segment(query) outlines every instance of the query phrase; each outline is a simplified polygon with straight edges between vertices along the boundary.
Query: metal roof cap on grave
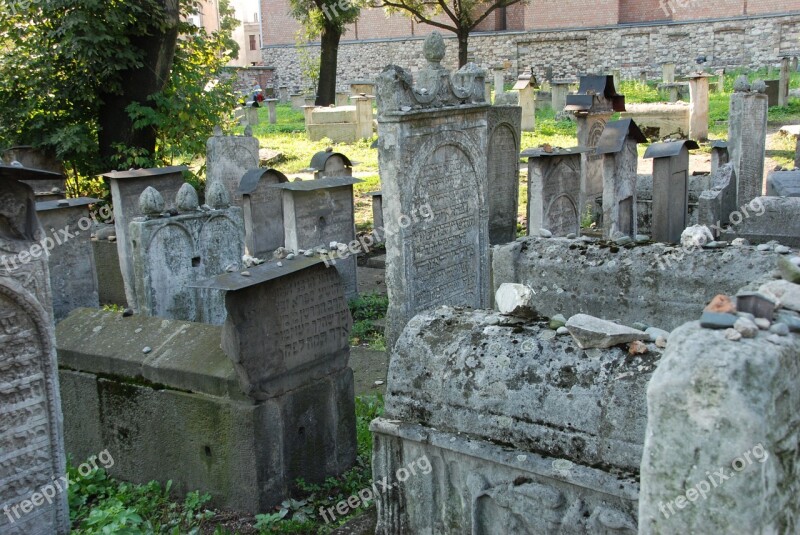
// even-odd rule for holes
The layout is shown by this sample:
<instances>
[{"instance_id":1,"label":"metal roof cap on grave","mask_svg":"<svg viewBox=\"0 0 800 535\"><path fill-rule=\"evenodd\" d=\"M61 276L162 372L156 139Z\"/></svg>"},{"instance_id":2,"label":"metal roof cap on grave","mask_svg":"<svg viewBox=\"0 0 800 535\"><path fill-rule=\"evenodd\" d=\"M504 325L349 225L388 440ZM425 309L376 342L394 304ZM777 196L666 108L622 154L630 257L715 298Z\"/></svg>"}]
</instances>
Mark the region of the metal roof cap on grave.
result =
<instances>
[{"instance_id":1,"label":"metal roof cap on grave","mask_svg":"<svg viewBox=\"0 0 800 535\"><path fill-rule=\"evenodd\" d=\"M625 106L625 96L617 94L614 84L614 80L612 75L588 75L580 77L580 85L577 93L572 95L567 95L565 111L587 111L591 110L593 105L595 96L601 96L606 100L610 102L613 110L619 112L626 111Z\"/></svg>"},{"instance_id":2,"label":"metal roof cap on grave","mask_svg":"<svg viewBox=\"0 0 800 535\"><path fill-rule=\"evenodd\" d=\"M324 170L327 160L334 156L338 156L343 159L346 166L353 167L356 163L352 163L348 157L341 153L337 152L333 152L332 148L329 147L323 151L320 151L314 154L311 160L309 168L311 170L320 171Z\"/></svg>"},{"instance_id":3,"label":"metal roof cap on grave","mask_svg":"<svg viewBox=\"0 0 800 535\"><path fill-rule=\"evenodd\" d=\"M673 157L680 154L684 146L685 146L687 150L694 150L699 148L699 145L693 140L679 140L677 141L654 143L647 148L643 157L644 159L655 158Z\"/></svg>"},{"instance_id":4,"label":"metal roof cap on grave","mask_svg":"<svg viewBox=\"0 0 800 535\"><path fill-rule=\"evenodd\" d=\"M294 191L312 191L321 189L345 186L351 185L362 182L363 180L348 176L338 176L336 177L324 177L319 179L298 181L276 184L272 184L266 187L272 188L276 188Z\"/></svg>"},{"instance_id":5,"label":"metal roof cap on grave","mask_svg":"<svg viewBox=\"0 0 800 535\"><path fill-rule=\"evenodd\" d=\"M519 90L526 89L527 87L536 88L540 87L536 78L533 74L532 71L529 67L519 75L515 84L512 88L512 90Z\"/></svg>"},{"instance_id":6,"label":"metal roof cap on grave","mask_svg":"<svg viewBox=\"0 0 800 535\"><path fill-rule=\"evenodd\" d=\"M623 147L626 137L629 137L638 143L646 143L648 140L641 131L636 123L632 119L628 118L608 123L602 133L595 151L597 155L619 152Z\"/></svg>"},{"instance_id":7,"label":"metal roof cap on grave","mask_svg":"<svg viewBox=\"0 0 800 535\"><path fill-rule=\"evenodd\" d=\"M59 173L34 168L30 168L19 165L14 165L0 164L0 178L3 179L26 180L26 181L64 179L63 175Z\"/></svg>"},{"instance_id":8,"label":"metal roof cap on grave","mask_svg":"<svg viewBox=\"0 0 800 535\"><path fill-rule=\"evenodd\" d=\"M567 148L553 147L551 151L547 151L540 147L526 149L520 153L520 158L553 157L586 153L591 151L591 149L583 146L575 146Z\"/></svg>"},{"instance_id":9,"label":"metal roof cap on grave","mask_svg":"<svg viewBox=\"0 0 800 535\"><path fill-rule=\"evenodd\" d=\"M374 197L375 196L382 196L382 190L376 190L378 191L367 192L366 195Z\"/></svg>"},{"instance_id":10,"label":"metal roof cap on grave","mask_svg":"<svg viewBox=\"0 0 800 535\"><path fill-rule=\"evenodd\" d=\"M283 259L279 261L272 261L235 272L227 273L188 285L192 288L214 289L228 291L237 291L307 269L319 264L326 264L323 260L317 257L298 256L291 260ZM250 273L245 276L241 273Z\"/></svg>"},{"instance_id":11,"label":"metal roof cap on grave","mask_svg":"<svg viewBox=\"0 0 800 535\"><path fill-rule=\"evenodd\" d=\"M173 166L155 168L148 168L132 169L125 171L112 171L99 175L105 178L118 179L139 178L177 173L181 173L188 170L188 166L183 165Z\"/></svg>"},{"instance_id":12,"label":"metal roof cap on grave","mask_svg":"<svg viewBox=\"0 0 800 535\"><path fill-rule=\"evenodd\" d=\"M713 140L710 145L712 149L717 148L723 149L727 149L728 147L728 143L727 141L717 140Z\"/></svg>"},{"instance_id":13,"label":"metal roof cap on grave","mask_svg":"<svg viewBox=\"0 0 800 535\"><path fill-rule=\"evenodd\" d=\"M255 168L247 171L242 177L239 184L238 193L242 195L251 194L257 187L262 177L267 174L273 174L277 176L279 182L284 183L289 180L284 174L277 170L272 168Z\"/></svg>"},{"instance_id":14,"label":"metal roof cap on grave","mask_svg":"<svg viewBox=\"0 0 800 535\"><path fill-rule=\"evenodd\" d=\"M78 198L62 199L36 202L36 208L37 212L63 208L80 207L98 203L103 201L101 199L86 197L80 197Z\"/></svg>"}]
</instances>

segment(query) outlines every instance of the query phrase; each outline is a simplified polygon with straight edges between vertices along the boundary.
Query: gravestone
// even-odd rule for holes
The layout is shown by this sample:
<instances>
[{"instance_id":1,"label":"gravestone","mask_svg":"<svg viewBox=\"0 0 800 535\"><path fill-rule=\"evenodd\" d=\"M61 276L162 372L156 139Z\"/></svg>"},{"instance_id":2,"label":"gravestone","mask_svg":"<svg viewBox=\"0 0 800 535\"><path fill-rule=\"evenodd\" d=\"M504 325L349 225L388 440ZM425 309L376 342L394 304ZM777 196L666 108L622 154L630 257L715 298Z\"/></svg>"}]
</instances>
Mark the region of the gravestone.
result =
<instances>
[{"instance_id":1,"label":"gravestone","mask_svg":"<svg viewBox=\"0 0 800 535\"><path fill-rule=\"evenodd\" d=\"M512 89L519 92L519 105L522 109L521 126L521 131L534 132L536 123L535 114L536 107L535 100L535 95L538 85L535 77L532 73L530 67L520 75Z\"/></svg>"},{"instance_id":2,"label":"gravestone","mask_svg":"<svg viewBox=\"0 0 800 535\"><path fill-rule=\"evenodd\" d=\"M770 172L767 178L767 196L790 197L800 197L800 171L794 170L792 171L776 171Z\"/></svg>"},{"instance_id":3,"label":"gravestone","mask_svg":"<svg viewBox=\"0 0 800 535\"><path fill-rule=\"evenodd\" d=\"M662 82L668 84L675 82L675 78L676 64L673 62L666 62L662 64Z\"/></svg>"},{"instance_id":4,"label":"gravestone","mask_svg":"<svg viewBox=\"0 0 800 535\"><path fill-rule=\"evenodd\" d=\"M702 73L695 73L689 76L690 98L690 122L689 137L697 141L706 141L708 137L709 111L709 79L712 75Z\"/></svg>"},{"instance_id":5,"label":"gravestone","mask_svg":"<svg viewBox=\"0 0 800 535\"><path fill-rule=\"evenodd\" d=\"M606 124L595 152L603 157L603 236L612 240L620 234L635 238L637 231L636 185L638 162L637 144L647 142L646 138L632 119L624 119Z\"/></svg>"},{"instance_id":6,"label":"gravestone","mask_svg":"<svg viewBox=\"0 0 800 535\"><path fill-rule=\"evenodd\" d=\"M563 112L566 105L567 97L571 85L575 85L576 81L572 79L553 79L551 82L551 104L557 118L561 112Z\"/></svg>"},{"instance_id":7,"label":"gravestone","mask_svg":"<svg viewBox=\"0 0 800 535\"><path fill-rule=\"evenodd\" d=\"M495 104L497 104L497 99L499 95L505 93L504 84L505 68L503 64L498 64L493 67L494 86L495 96Z\"/></svg>"},{"instance_id":8,"label":"gravestone","mask_svg":"<svg viewBox=\"0 0 800 535\"><path fill-rule=\"evenodd\" d=\"M211 207L199 211L197 193L191 185L184 184L177 195L176 202L177 215L163 215L164 200L156 189L150 187L141 195L140 202L144 217L134 219L130 225L137 304L137 310L143 315L219 325L225 320L224 296L218 291L193 288L199 281L221 274L232 268L238 269L243 254L244 230L242 211L239 207L230 206L227 191L220 182L211 182L205 195Z\"/></svg>"},{"instance_id":9,"label":"gravestone","mask_svg":"<svg viewBox=\"0 0 800 535\"><path fill-rule=\"evenodd\" d=\"M688 179L689 163L689 150L700 148L696 142L690 140L662 143L656 143L649 146L644 155L645 159L653 158L652 226L650 234L653 241L668 243L679 243L683 231L689 224L688 208L689 196L689 183Z\"/></svg>"},{"instance_id":10,"label":"gravestone","mask_svg":"<svg viewBox=\"0 0 800 535\"><path fill-rule=\"evenodd\" d=\"M615 112L625 112L625 97L616 93L612 76L581 76L578 93L566 96L566 111L573 113L577 120L577 128L578 145L590 149L597 147L607 122ZM601 155L589 151L582 154L583 178L581 199L595 207L597 201L603 194L604 189L603 166L603 159Z\"/></svg>"},{"instance_id":11,"label":"gravestone","mask_svg":"<svg viewBox=\"0 0 800 535\"><path fill-rule=\"evenodd\" d=\"M729 161L728 143L724 141L715 140L711 142L711 173L713 174L720 167Z\"/></svg>"},{"instance_id":12,"label":"gravestone","mask_svg":"<svg viewBox=\"0 0 800 535\"><path fill-rule=\"evenodd\" d=\"M333 148L329 147L323 151L319 151L313 155L308 169L306 170L314 173L314 178L317 179L325 177L352 176L354 163L348 157L341 153L337 152L333 152Z\"/></svg>"},{"instance_id":13,"label":"gravestone","mask_svg":"<svg viewBox=\"0 0 800 535\"><path fill-rule=\"evenodd\" d=\"M82 307L98 308L99 304L98 280L91 239L91 230L94 222L90 215L89 206L101 201L98 199L82 197L55 201L36 202L37 214L45 233L52 241L52 246L49 251L49 268L55 323L61 321L74 309Z\"/></svg>"},{"instance_id":14,"label":"gravestone","mask_svg":"<svg viewBox=\"0 0 800 535\"><path fill-rule=\"evenodd\" d=\"M268 186L282 191L284 238L285 247L295 252L322 247L328 248L331 242L347 244L354 248L355 230L353 185L363 181L347 176L320 178L315 180L288 182ZM358 294L355 250L346 250L340 256L339 251L330 259L330 264L334 266L341 276L347 299L355 298Z\"/></svg>"},{"instance_id":15,"label":"gravestone","mask_svg":"<svg viewBox=\"0 0 800 535\"><path fill-rule=\"evenodd\" d=\"M116 239L120 268L122 274L128 306L135 310L137 303L132 260L132 249L129 236L129 226L133 218L142 215L139 206L139 199L143 191L148 187L152 187L158 190L165 199L172 200L184 182L183 173L189 169L185 166L173 166L161 168L143 169L124 171L113 171L102 175L109 185L112 198ZM171 209L168 204L164 209Z\"/></svg>"},{"instance_id":16,"label":"gravestone","mask_svg":"<svg viewBox=\"0 0 800 535\"><path fill-rule=\"evenodd\" d=\"M289 90L288 86L284 85L280 85L278 89L279 89L279 99L281 103L285 104L290 102Z\"/></svg>"},{"instance_id":17,"label":"gravestone","mask_svg":"<svg viewBox=\"0 0 800 535\"><path fill-rule=\"evenodd\" d=\"M386 226L396 230L387 235L387 287L389 298L386 334L388 348L392 346L404 325L417 312L430 307L445 304L483 308L489 305L489 265L487 153L488 134L487 123L488 105L484 100L484 72L473 64L468 64L452 75L439 64L446 53L441 34L434 32L426 38L424 50L428 65L414 78L399 66L388 66L378 79L379 164L383 195L383 212ZM425 204L433 216L413 223L408 222Z\"/></svg>"},{"instance_id":18,"label":"gravestone","mask_svg":"<svg viewBox=\"0 0 800 535\"><path fill-rule=\"evenodd\" d=\"M553 148L550 152L540 149L528 149L522 153L522 158L528 158L528 235L539 236L539 230L546 229L555 236L578 235L580 231L581 208L583 204L581 193L582 168L581 163L583 153L590 149L582 147L575 147L567 149Z\"/></svg>"},{"instance_id":19,"label":"gravestone","mask_svg":"<svg viewBox=\"0 0 800 535\"><path fill-rule=\"evenodd\" d=\"M715 73L717 77L716 91L719 93L725 93L725 69L718 69Z\"/></svg>"},{"instance_id":20,"label":"gravestone","mask_svg":"<svg viewBox=\"0 0 800 535\"><path fill-rule=\"evenodd\" d=\"M371 80L367 79L357 79L350 82L350 91L351 95L355 96L360 95L375 95L375 82Z\"/></svg>"},{"instance_id":21,"label":"gravestone","mask_svg":"<svg viewBox=\"0 0 800 535\"><path fill-rule=\"evenodd\" d=\"M3 160L7 164L12 166L12 162L17 162L26 168L48 171L56 174L51 177L22 182L27 183L33 188L38 200L56 200L55 195L62 199L66 190L66 179L62 162L53 155L44 150L25 145L26 146L14 146L3 151Z\"/></svg>"},{"instance_id":22,"label":"gravestone","mask_svg":"<svg viewBox=\"0 0 800 535\"><path fill-rule=\"evenodd\" d=\"M372 201L373 225L373 229L384 229L383 209L382 206L383 201L382 196L382 191L375 191L366 193L371 197Z\"/></svg>"},{"instance_id":23,"label":"gravestone","mask_svg":"<svg viewBox=\"0 0 800 535\"><path fill-rule=\"evenodd\" d=\"M276 103L280 100L273 98L268 98L264 100L266 101L268 108L268 114L269 124L276 124L277 120L277 116Z\"/></svg>"},{"instance_id":24,"label":"gravestone","mask_svg":"<svg viewBox=\"0 0 800 535\"><path fill-rule=\"evenodd\" d=\"M781 60L780 75L779 84L778 105L782 107L786 106L788 102L790 75L790 57L783 57Z\"/></svg>"},{"instance_id":25,"label":"gravestone","mask_svg":"<svg viewBox=\"0 0 800 535\"><path fill-rule=\"evenodd\" d=\"M780 80L765 80L766 88L766 93L768 101L768 107L777 107L779 104Z\"/></svg>"},{"instance_id":26,"label":"gravestone","mask_svg":"<svg viewBox=\"0 0 800 535\"><path fill-rule=\"evenodd\" d=\"M255 257L262 258L269 256L276 249L284 245L284 235L282 205L283 207L282 194L269 185L288 182L288 178L280 172L274 169L265 169L259 168L249 170L242 176L237 193L243 198L242 206L244 221L246 252Z\"/></svg>"},{"instance_id":27,"label":"gravestone","mask_svg":"<svg viewBox=\"0 0 800 535\"><path fill-rule=\"evenodd\" d=\"M737 181L737 205L745 204L754 198L762 195L764 183L764 166L768 109L767 98L763 91L763 83L759 81L753 82L753 90L743 75L737 81L730 99L728 146L730 157Z\"/></svg>"},{"instance_id":28,"label":"gravestone","mask_svg":"<svg viewBox=\"0 0 800 535\"><path fill-rule=\"evenodd\" d=\"M487 175L489 199L489 244L493 245L511 242L516 239L519 186L520 123L522 111L519 107L513 106L505 107L495 106L489 111L488 120L489 143L487 149Z\"/></svg>"},{"instance_id":29,"label":"gravestone","mask_svg":"<svg viewBox=\"0 0 800 535\"><path fill-rule=\"evenodd\" d=\"M227 190L233 205L242 207L242 196L239 192L239 184L246 171L259 168L259 144L258 139L248 134L247 128L245 136L223 136L221 130L215 129L214 135L207 140L206 169L207 184L220 180Z\"/></svg>"},{"instance_id":30,"label":"gravestone","mask_svg":"<svg viewBox=\"0 0 800 535\"><path fill-rule=\"evenodd\" d=\"M11 535L48 534L66 535L70 530L66 486L62 486L66 469L53 320L47 258L42 245L46 236L37 218L33 188L19 181L58 180L60 174L32 169L1 165L0 170L0 386L0 449L3 461L0 470L0 510L0 532ZM45 501L42 497L46 491L49 498Z\"/></svg>"},{"instance_id":31,"label":"gravestone","mask_svg":"<svg viewBox=\"0 0 800 535\"><path fill-rule=\"evenodd\" d=\"M703 191L698 198L698 224L704 225L710 228L716 238L719 234L718 228L730 222L730 214L737 209L736 196L736 180L735 171L732 163L726 163L715 170L712 174L712 185L710 190Z\"/></svg>"}]
</instances>

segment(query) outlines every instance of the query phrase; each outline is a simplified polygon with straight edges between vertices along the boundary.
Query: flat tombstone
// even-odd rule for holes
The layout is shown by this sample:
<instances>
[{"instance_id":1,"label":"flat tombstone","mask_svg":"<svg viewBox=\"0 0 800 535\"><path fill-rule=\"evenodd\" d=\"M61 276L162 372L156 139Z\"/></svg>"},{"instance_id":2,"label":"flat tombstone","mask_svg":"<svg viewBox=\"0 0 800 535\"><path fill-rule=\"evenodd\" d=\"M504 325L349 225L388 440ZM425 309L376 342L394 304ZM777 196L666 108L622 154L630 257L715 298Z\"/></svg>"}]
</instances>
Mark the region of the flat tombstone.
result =
<instances>
[{"instance_id":1,"label":"flat tombstone","mask_svg":"<svg viewBox=\"0 0 800 535\"><path fill-rule=\"evenodd\" d=\"M666 243L679 243L683 231L688 225L688 201L689 197L688 182L689 150L699 148L695 141L685 141L681 142L657 143L649 146L643 158L653 158L653 181L651 237L654 241Z\"/></svg>"},{"instance_id":2,"label":"flat tombstone","mask_svg":"<svg viewBox=\"0 0 800 535\"><path fill-rule=\"evenodd\" d=\"M288 182L288 178L277 170L271 169L252 169L244 174L240 183L238 193L243 197L243 210L245 230L245 244L247 251L253 256L261 258L269 254L276 249L284 245L283 208L281 192L268 186L275 184Z\"/></svg>"},{"instance_id":3,"label":"flat tombstone","mask_svg":"<svg viewBox=\"0 0 800 535\"><path fill-rule=\"evenodd\" d=\"M708 137L709 109L709 81L710 75L703 73L699 73L690 77L689 85L690 89L690 126L689 137L694 140L705 141Z\"/></svg>"},{"instance_id":4,"label":"flat tombstone","mask_svg":"<svg viewBox=\"0 0 800 535\"><path fill-rule=\"evenodd\" d=\"M281 103L285 104L290 102L289 94L289 90L288 86L280 86L279 89L279 99Z\"/></svg>"},{"instance_id":5,"label":"flat tombstone","mask_svg":"<svg viewBox=\"0 0 800 535\"><path fill-rule=\"evenodd\" d=\"M257 138L248 135L242 136L228 136L216 135L209 138L207 144L206 171L207 183L217 180L221 181L228 191L232 204L242 207L242 196L239 192L239 184L246 171L259 168L259 143Z\"/></svg>"},{"instance_id":6,"label":"flat tombstone","mask_svg":"<svg viewBox=\"0 0 800 535\"><path fill-rule=\"evenodd\" d=\"M717 169L729 162L728 142L715 140L711 144L711 173L714 174Z\"/></svg>"},{"instance_id":7,"label":"flat tombstone","mask_svg":"<svg viewBox=\"0 0 800 535\"><path fill-rule=\"evenodd\" d=\"M42 489L63 477L66 472L55 343L48 277L48 265L44 256L35 254L33 247L45 237L36 216L33 189L17 180L55 179L56 174L3 166L0 170L0 254L0 390L0 450L3 460L0 470L0 510L0 532L13 535L44 533L68 534L70 525L66 492L58 492L52 485L53 495L49 501L42 499Z\"/></svg>"},{"instance_id":8,"label":"flat tombstone","mask_svg":"<svg viewBox=\"0 0 800 535\"><path fill-rule=\"evenodd\" d=\"M189 169L185 166L170 167L124 171L113 171L102 175L109 184L112 198L116 236L120 267L122 274L128 306L135 309L137 301L136 296L132 258L132 249L129 236L129 226L133 218L142 215L139 206L139 199L143 191L148 187L154 187L167 199L173 199L184 182L183 173Z\"/></svg>"},{"instance_id":9,"label":"flat tombstone","mask_svg":"<svg viewBox=\"0 0 800 535\"><path fill-rule=\"evenodd\" d=\"M578 235L580 231L581 183L582 174L581 157L588 149L581 147L567 149L554 149L551 153L538 149L530 149L523 152L522 156L528 158L528 235L538 235L540 229L547 229L555 236Z\"/></svg>"},{"instance_id":10,"label":"flat tombstone","mask_svg":"<svg viewBox=\"0 0 800 535\"><path fill-rule=\"evenodd\" d=\"M97 199L81 197L74 199L55 201L37 202L37 214L45 231L46 236L51 237L53 246L49 251L50 281L53 297L54 316L56 323L65 318L72 310L82 307L99 308L98 281L90 233L93 223L88 206L101 201ZM62 234L65 229L69 233L66 237Z\"/></svg>"},{"instance_id":11,"label":"flat tombstone","mask_svg":"<svg viewBox=\"0 0 800 535\"><path fill-rule=\"evenodd\" d=\"M800 197L800 171L774 171L769 174L767 178L767 195L779 197Z\"/></svg>"},{"instance_id":12,"label":"flat tombstone","mask_svg":"<svg viewBox=\"0 0 800 535\"><path fill-rule=\"evenodd\" d=\"M768 113L767 96L758 90L752 92L747 85L737 83L738 87L731 96L729 119L728 147L737 180L737 204L740 206L763 194L764 183L764 163L766 147L767 121ZM759 89L757 80L753 85Z\"/></svg>"},{"instance_id":13,"label":"flat tombstone","mask_svg":"<svg viewBox=\"0 0 800 535\"><path fill-rule=\"evenodd\" d=\"M495 106L489 112L489 134L487 174L489 199L489 237L490 245L507 243L516 240L517 215L518 209L520 125L522 110L518 107L501 107Z\"/></svg>"}]
</instances>

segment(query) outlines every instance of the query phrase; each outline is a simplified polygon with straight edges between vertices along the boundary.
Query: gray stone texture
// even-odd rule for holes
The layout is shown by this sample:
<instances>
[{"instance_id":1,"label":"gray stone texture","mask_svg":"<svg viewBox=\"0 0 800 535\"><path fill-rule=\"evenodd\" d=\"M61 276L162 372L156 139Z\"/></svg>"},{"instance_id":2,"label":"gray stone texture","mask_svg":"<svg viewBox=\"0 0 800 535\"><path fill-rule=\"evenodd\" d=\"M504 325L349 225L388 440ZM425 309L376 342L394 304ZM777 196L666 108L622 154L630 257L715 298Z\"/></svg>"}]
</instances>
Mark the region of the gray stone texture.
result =
<instances>
[{"instance_id":1,"label":"gray stone texture","mask_svg":"<svg viewBox=\"0 0 800 535\"><path fill-rule=\"evenodd\" d=\"M576 148L565 150L555 149L550 153L538 150L524 152L522 157L528 157L528 235L538 235L540 229L547 229L555 236L565 236L572 233L576 235L580 234L581 208L583 204L581 193L581 185L583 149Z\"/></svg>"},{"instance_id":2,"label":"gray stone texture","mask_svg":"<svg viewBox=\"0 0 800 535\"><path fill-rule=\"evenodd\" d=\"M730 224L730 214L737 210L736 197L736 177L733 163L726 163L718 168L712 175L711 188L702 192L698 198L697 213L697 223L711 228L714 235L719 235L718 227Z\"/></svg>"},{"instance_id":3,"label":"gray stone texture","mask_svg":"<svg viewBox=\"0 0 800 535\"><path fill-rule=\"evenodd\" d=\"M494 290L506 281L528 285L537 292L536 306L540 313L549 317L559 313L570 316L579 312L606 319L619 319L625 326L641 321L666 330L672 330L685 322L687 318L699 317L705 305L717 294L734 295L739 288L752 281L762 279L775 268L778 253L757 251L755 247L742 247L722 249L684 249L660 244L620 247L605 242L587 243L580 240L527 238L517 243L492 248L492 278Z\"/></svg>"},{"instance_id":4,"label":"gray stone texture","mask_svg":"<svg viewBox=\"0 0 800 535\"><path fill-rule=\"evenodd\" d=\"M784 197L800 197L800 169L793 171L774 171L769 173L767 177L767 188L766 192L767 196Z\"/></svg>"},{"instance_id":5,"label":"gray stone texture","mask_svg":"<svg viewBox=\"0 0 800 535\"><path fill-rule=\"evenodd\" d=\"M728 148L737 181L737 205L742 205L763 194L764 180L764 164L766 145L767 114L768 108L766 95L755 91L736 91L731 94L729 117Z\"/></svg>"},{"instance_id":6,"label":"gray stone texture","mask_svg":"<svg viewBox=\"0 0 800 535\"><path fill-rule=\"evenodd\" d=\"M232 265L238 269L243 254L244 226L241 209L236 206L221 209L199 210L166 217L140 218L130 224L129 234L132 244L134 275L138 312L150 316L214 324L220 325L225 320L224 297L220 291L193 287L200 281L225 272L227 267Z\"/></svg>"},{"instance_id":7,"label":"gray stone texture","mask_svg":"<svg viewBox=\"0 0 800 535\"><path fill-rule=\"evenodd\" d=\"M272 169L253 169L244 174L238 190L243 199L242 204L245 233L245 247L250 255L260 258L266 257L278 248L284 246L283 203L281 191L268 187L272 184L284 183L288 180L282 173Z\"/></svg>"},{"instance_id":8,"label":"gray stone texture","mask_svg":"<svg viewBox=\"0 0 800 535\"><path fill-rule=\"evenodd\" d=\"M114 171L102 175L108 183L111 192L120 268L125 288L125 293L128 306L135 309L137 305L137 297L135 291L134 272L132 256L132 247L129 236L129 225L134 218L142 215L139 206L140 196L147 187L153 187L160 192L164 199L173 200L184 182L183 171L188 170L184 165L171 167L125 171Z\"/></svg>"},{"instance_id":9,"label":"gray stone texture","mask_svg":"<svg viewBox=\"0 0 800 535\"><path fill-rule=\"evenodd\" d=\"M652 198L653 194L653 176L640 174L637 177L637 209L638 233L650 236L651 231L653 204ZM699 197L705 191L710 189L712 180L711 175L688 175L688 225L698 224L698 219Z\"/></svg>"},{"instance_id":10,"label":"gray stone texture","mask_svg":"<svg viewBox=\"0 0 800 535\"><path fill-rule=\"evenodd\" d=\"M99 305L111 304L123 307L127 306L124 283L120 267L118 247L117 242L93 237L92 244L94 262L96 269L98 287Z\"/></svg>"},{"instance_id":11,"label":"gray stone texture","mask_svg":"<svg viewBox=\"0 0 800 535\"><path fill-rule=\"evenodd\" d=\"M636 193L637 168L638 162L637 141L630 139L626 139L620 151L612 153L608 153L603 156L603 236L610 239L619 233L632 237L638 233L638 226Z\"/></svg>"},{"instance_id":12,"label":"gray stone texture","mask_svg":"<svg viewBox=\"0 0 800 535\"><path fill-rule=\"evenodd\" d=\"M800 509L794 488L798 477L798 410L800 406L798 355L800 344L798 336L769 339L775 336L763 331L752 339L743 338L737 342L726 340L724 332L699 328L698 322L690 322L671 334L667 349L648 386L647 395L648 409L647 430L641 469L641 487L639 509L640 533L797 533Z\"/></svg>"},{"instance_id":13,"label":"gray stone texture","mask_svg":"<svg viewBox=\"0 0 800 535\"><path fill-rule=\"evenodd\" d=\"M232 204L241 207L243 202L242 196L239 192L239 185L243 175L249 170L259 168L259 140L251 135L239 136L228 136L216 135L209 138L207 142L206 163L206 169L207 185L215 181L220 181L228 191Z\"/></svg>"},{"instance_id":14,"label":"gray stone texture","mask_svg":"<svg viewBox=\"0 0 800 535\"><path fill-rule=\"evenodd\" d=\"M37 203L37 214L47 236L54 240L54 246L50 249L48 262L53 302L54 318L57 323L68 315L71 310L81 307L99 307L98 280L90 232L92 223L88 205L97 201L97 199L80 198L61 201L51 201ZM65 238L63 233L66 228L70 238Z\"/></svg>"},{"instance_id":15,"label":"gray stone texture","mask_svg":"<svg viewBox=\"0 0 800 535\"><path fill-rule=\"evenodd\" d=\"M55 492L50 501L44 501L40 490L63 476L66 472L59 383L57 374L52 302L47 260L40 244L45 235L37 218L33 189L7 175L0 178L0 315L0 449L3 461L0 467L0 507L4 512L0 517L0 532L11 535L50 534L66 535L69 531L69 518L66 492Z\"/></svg>"},{"instance_id":16,"label":"gray stone texture","mask_svg":"<svg viewBox=\"0 0 800 535\"><path fill-rule=\"evenodd\" d=\"M374 435L373 474L376 481L385 476L394 481L398 470L425 456L430 462L429 474L419 472L378 498L378 533L475 533L479 534L506 533L636 533L637 480L646 423L645 389L661 353L653 344L646 355L630 356L622 349L582 351L569 336L543 340L548 326L484 311L467 311L442 307L413 317L396 344L389 370L385 414L371 424Z\"/></svg>"},{"instance_id":17,"label":"gray stone texture","mask_svg":"<svg viewBox=\"0 0 800 535\"><path fill-rule=\"evenodd\" d=\"M722 234L724 239L731 240L737 237L745 238L754 244L760 244L775 240L784 245L800 249L800 197L757 197L745 205L746 211L740 206L737 210L740 215L732 214L731 219L732 227L731 231Z\"/></svg>"},{"instance_id":18,"label":"gray stone texture","mask_svg":"<svg viewBox=\"0 0 800 535\"><path fill-rule=\"evenodd\" d=\"M514 106L493 106L488 113L488 121L487 172L489 211L489 239L490 245L507 243L516 240L519 187L521 123L522 108Z\"/></svg>"},{"instance_id":19,"label":"gray stone texture","mask_svg":"<svg viewBox=\"0 0 800 535\"><path fill-rule=\"evenodd\" d=\"M681 234L689 223L688 209L689 197L689 183L688 179L689 165L689 151L685 143L680 143L679 146L668 146L667 148L678 149L677 154L673 151L665 152L663 157L653 157L653 184L652 225L649 233L653 241L668 243L679 243ZM649 150L658 145L663 147L664 143L650 146Z\"/></svg>"}]
</instances>

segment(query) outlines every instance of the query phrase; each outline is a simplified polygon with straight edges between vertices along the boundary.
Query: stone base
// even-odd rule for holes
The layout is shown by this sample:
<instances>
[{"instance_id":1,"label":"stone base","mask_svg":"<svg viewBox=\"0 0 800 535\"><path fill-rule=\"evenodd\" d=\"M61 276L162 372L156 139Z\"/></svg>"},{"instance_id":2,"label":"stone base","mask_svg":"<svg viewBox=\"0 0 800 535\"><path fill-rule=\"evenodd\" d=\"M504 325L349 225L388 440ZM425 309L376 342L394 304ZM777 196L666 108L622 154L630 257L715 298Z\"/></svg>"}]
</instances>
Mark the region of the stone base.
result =
<instances>
[{"instance_id":1,"label":"stone base","mask_svg":"<svg viewBox=\"0 0 800 535\"><path fill-rule=\"evenodd\" d=\"M688 137L690 126L690 107L685 104L668 104L627 104L627 111L620 114L620 119L632 118L647 137L661 139L672 136L683 138Z\"/></svg>"}]
</instances>

